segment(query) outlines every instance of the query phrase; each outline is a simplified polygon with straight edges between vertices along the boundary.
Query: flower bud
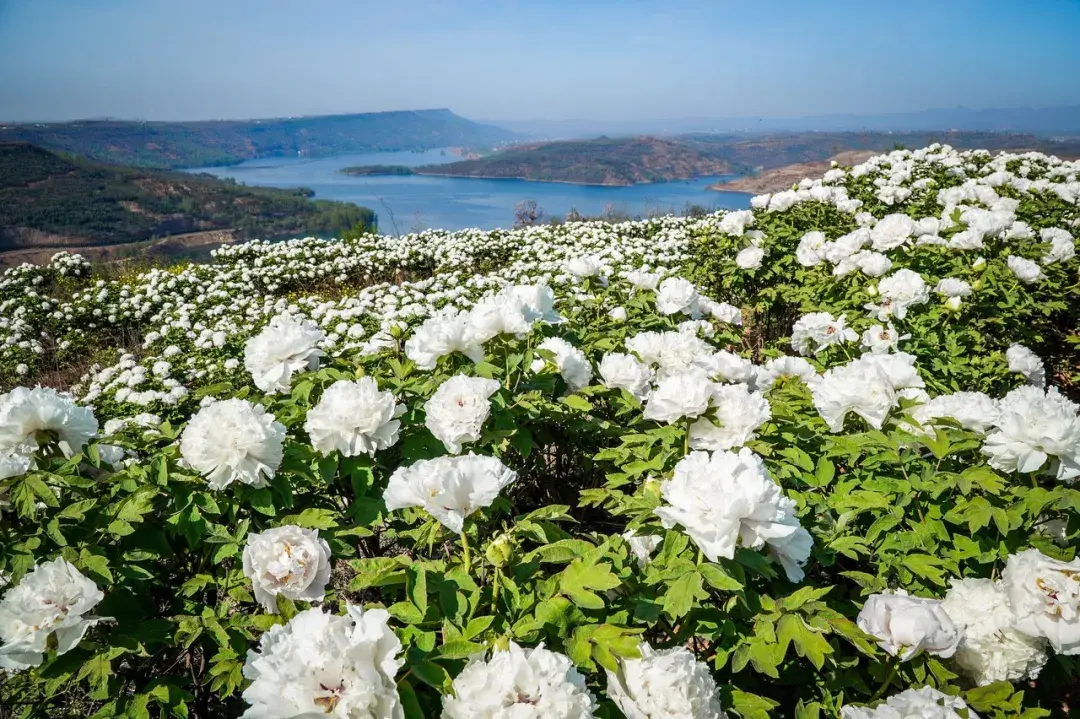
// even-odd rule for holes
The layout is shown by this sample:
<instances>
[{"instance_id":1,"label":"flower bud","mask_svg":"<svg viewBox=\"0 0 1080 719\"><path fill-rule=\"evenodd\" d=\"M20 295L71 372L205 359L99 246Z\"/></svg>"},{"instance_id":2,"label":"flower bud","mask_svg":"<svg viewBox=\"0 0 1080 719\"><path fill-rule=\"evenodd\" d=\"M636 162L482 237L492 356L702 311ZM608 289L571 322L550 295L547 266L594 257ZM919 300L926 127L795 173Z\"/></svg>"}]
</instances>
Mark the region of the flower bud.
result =
<instances>
[{"instance_id":1,"label":"flower bud","mask_svg":"<svg viewBox=\"0 0 1080 719\"><path fill-rule=\"evenodd\" d=\"M866 292L869 296L874 297L878 295L878 290L876 285L871 284L866 287Z\"/></svg>"},{"instance_id":2,"label":"flower bud","mask_svg":"<svg viewBox=\"0 0 1080 719\"><path fill-rule=\"evenodd\" d=\"M972 268L977 271L981 271L985 268L986 262L985 257L979 257L972 263Z\"/></svg>"},{"instance_id":3,"label":"flower bud","mask_svg":"<svg viewBox=\"0 0 1080 719\"><path fill-rule=\"evenodd\" d=\"M485 551L485 555L488 561L495 567L501 567L510 561L513 555L513 544L510 536L506 534L501 534L489 543Z\"/></svg>"},{"instance_id":4,"label":"flower bud","mask_svg":"<svg viewBox=\"0 0 1080 719\"><path fill-rule=\"evenodd\" d=\"M951 297L946 300L945 305L948 309L955 311L959 309L963 300L959 297Z\"/></svg>"}]
</instances>

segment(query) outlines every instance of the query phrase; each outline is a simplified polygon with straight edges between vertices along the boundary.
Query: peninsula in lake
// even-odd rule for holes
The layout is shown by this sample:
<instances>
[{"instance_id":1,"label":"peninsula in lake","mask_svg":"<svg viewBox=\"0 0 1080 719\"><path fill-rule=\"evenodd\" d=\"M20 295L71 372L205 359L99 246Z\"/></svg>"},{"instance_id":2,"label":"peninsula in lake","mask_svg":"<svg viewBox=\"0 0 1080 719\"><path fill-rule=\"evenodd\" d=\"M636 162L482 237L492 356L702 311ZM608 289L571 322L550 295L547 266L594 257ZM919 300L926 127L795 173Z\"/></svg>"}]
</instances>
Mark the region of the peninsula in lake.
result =
<instances>
[{"instance_id":1,"label":"peninsula in lake","mask_svg":"<svg viewBox=\"0 0 1080 719\"><path fill-rule=\"evenodd\" d=\"M515 146L478 159L469 159L451 163L413 168L416 174L497 179L514 179L596 185L620 186L685 179L727 173L730 167L723 160L677 140L643 136L626 138L603 137L587 140L549 142Z\"/></svg>"},{"instance_id":2,"label":"peninsula in lake","mask_svg":"<svg viewBox=\"0 0 1080 719\"><path fill-rule=\"evenodd\" d=\"M1075 153L1078 143L1073 140L1055 140L1014 133L970 132L911 132L899 133L809 132L755 135L698 133L663 137L645 136L556 141L517 145L483 156L444 164L416 166L376 165L345 167L340 172L356 176L391 175L422 175L493 179L511 179L604 186L620 186L681 180L720 175L739 175L738 179L717 185L713 189L754 192L774 190L825 170L834 156L843 164L858 162L870 155L900 147L922 147L939 141L960 148L982 147L992 150L1024 148L1059 154Z\"/></svg>"}]
</instances>

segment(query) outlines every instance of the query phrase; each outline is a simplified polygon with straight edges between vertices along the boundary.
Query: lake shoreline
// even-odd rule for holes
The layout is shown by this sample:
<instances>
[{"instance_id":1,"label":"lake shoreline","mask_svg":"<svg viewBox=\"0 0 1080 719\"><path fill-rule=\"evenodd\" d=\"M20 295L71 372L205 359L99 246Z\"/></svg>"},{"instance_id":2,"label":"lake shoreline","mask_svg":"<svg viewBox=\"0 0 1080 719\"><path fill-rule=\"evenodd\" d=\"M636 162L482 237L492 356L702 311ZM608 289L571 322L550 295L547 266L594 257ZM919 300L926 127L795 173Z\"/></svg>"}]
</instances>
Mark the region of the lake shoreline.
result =
<instances>
[{"instance_id":1,"label":"lake shoreline","mask_svg":"<svg viewBox=\"0 0 1080 719\"><path fill-rule=\"evenodd\" d=\"M484 178L439 172L437 165L458 160L450 151L434 150L422 153L364 153L322 158L267 158L231 167L201 170L248 185L287 188L303 187L314 190L316 199L347 201L375 210L383 231L407 232L433 228L455 230L471 228L492 229L513 225L515 209L522 201L535 201L544 211L546 217L559 218L573 210L589 218L613 211L631 218L683 213L690 204L713 209L748 209L750 194L709 191L707 185L733 180L734 175L724 174L627 185L582 183L502 177ZM340 173L344 167L383 166L426 167L421 173L382 175Z\"/></svg>"}]
</instances>

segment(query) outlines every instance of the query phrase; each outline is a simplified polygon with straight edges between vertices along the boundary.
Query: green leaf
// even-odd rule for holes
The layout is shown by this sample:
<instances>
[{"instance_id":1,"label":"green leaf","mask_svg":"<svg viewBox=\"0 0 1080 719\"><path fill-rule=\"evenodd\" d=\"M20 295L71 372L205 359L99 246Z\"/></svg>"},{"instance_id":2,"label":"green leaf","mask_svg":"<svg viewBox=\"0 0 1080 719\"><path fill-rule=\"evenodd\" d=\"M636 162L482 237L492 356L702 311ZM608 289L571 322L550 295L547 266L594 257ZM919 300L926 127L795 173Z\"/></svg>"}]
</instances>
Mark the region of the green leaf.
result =
<instances>
[{"instance_id":1,"label":"green leaf","mask_svg":"<svg viewBox=\"0 0 1080 719\"><path fill-rule=\"evenodd\" d=\"M596 565L596 559L577 558L559 574L559 585L560 591L578 605L588 609L603 609L605 603L594 591L605 591L619 586L622 582L612 573L609 564Z\"/></svg>"},{"instance_id":2,"label":"green leaf","mask_svg":"<svg viewBox=\"0 0 1080 719\"><path fill-rule=\"evenodd\" d=\"M779 703L765 697L735 689L731 693L731 700L728 705L733 712L744 719L770 719L770 711L779 705Z\"/></svg>"},{"instance_id":3,"label":"green leaf","mask_svg":"<svg viewBox=\"0 0 1080 719\"><path fill-rule=\"evenodd\" d=\"M593 409L593 405L588 400L581 396L575 394L562 397L560 401L564 404L574 409L585 412L589 412Z\"/></svg>"},{"instance_id":4,"label":"green leaf","mask_svg":"<svg viewBox=\"0 0 1080 719\"><path fill-rule=\"evenodd\" d=\"M409 680L406 679L398 683L398 691L405 717L405 719L427 719L427 715L422 708L420 704L415 690Z\"/></svg>"},{"instance_id":5,"label":"green leaf","mask_svg":"<svg viewBox=\"0 0 1080 719\"><path fill-rule=\"evenodd\" d=\"M919 576L930 581L934 584L941 586L945 585L945 575L941 568L943 561L937 558L926 554L908 554L903 557L903 565Z\"/></svg>"},{"instance_id":6,"label":"green leaf","mask_svg":"<svg viewBox=\"0 0 1080 719\"><path fill-rule=\"evenodd\" d=\"M475 654L486 650L486 645L466 640L457 640L444 643L437 648L437 655L446 659L465 659Z\"/></svg>"},{"instance_id":7,"label":"green leaf","mask_svg":"<svg viewBox=\"0 0 1080 719\"><path fill-rule=\"evenodd\" d=\"M698 571L709 585L715 589L722 591L738 591L743 588L743 584L728 574L723 568L716 564L710 563L704 563L698 567Z\"/></svg>"},{"instance_id":8,"label":"green leaf","mask_svg":"<svg viewBox=\"0 0 1080 719\"><path fill-rule=\"evenodd\" d=\"M308 529L327 530L337 525L338 521L338 513L331 509L321 508L307 508L297 515L289 515L282 518L282 524L293 524Z\"/></svg>"},{"instance_id":9,"label":"green leaf","mask_svg":"<svg viewBox=\"0 0 1080 719\"><path fill-rule=\"evenodd\" d=\"M670 583L662 599L663 611L673 620L677 620L689 613L696 602L707 599L709 595L702 587L702 574L697 571L692 571Z\"/></svg>"},{"instance_id":10,"label":"green leaf","mask_svg":"<svg viewBox=\"0 0 1080 719\"><path fill-rule=\"evenodd\" d=\"M427 574L425 569L421 566L417 565L406 567L405 573L406 579L406 594L418 611L422 621L423 616L427 613L428 604L427 589Z\"/></svg>"},{"instance_id":11,"label":"green leaf","mask_svg":"<svg viewBox=\"0 0 1080 719\"><path fill-rule=\"evenodd\" d=\"M975 710L981 712L991 712L1007 704L1009 699L1013 696L1014 690L1013 686L1007 681L1000 681L970 690L964 696L965 701Z\"/></svg>"},{"instance_id":12,"label":"green leaf","mask_svg":"<svg viewBox=\"0 0 1080 719\"><path fill-rule=\"evenodd\" d=\"M422 681L432 687L438 690L443 694L449 694L452 690L452 680L446 669L440 665L430 661L424 661L409 666L413 674Z\"/></svg>"}]
</instances>

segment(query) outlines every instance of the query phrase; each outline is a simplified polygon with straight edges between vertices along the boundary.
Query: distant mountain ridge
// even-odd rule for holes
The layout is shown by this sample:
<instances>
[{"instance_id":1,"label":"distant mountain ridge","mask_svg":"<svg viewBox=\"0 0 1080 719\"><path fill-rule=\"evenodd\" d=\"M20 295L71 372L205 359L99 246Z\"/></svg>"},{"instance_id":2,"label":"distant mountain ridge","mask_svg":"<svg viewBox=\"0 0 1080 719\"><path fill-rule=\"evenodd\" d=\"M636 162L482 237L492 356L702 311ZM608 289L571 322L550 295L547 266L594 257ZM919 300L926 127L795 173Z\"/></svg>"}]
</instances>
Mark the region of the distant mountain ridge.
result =
<instances>
[{"instance_id":1,"label":"distant mountain ridge","mask_svg":"<svg viewBox=\"0 0 1080 719\"><path fill-rule=\"evenodd\" d=\"M772 118L755 116L720 118L663 118L629 121L555 120L497 121L499 126L528 135L553 139L586 137L598 134L678 134L694 132L739 132L748 133L794 131L942 131L953 130L1033 133L1043 135L1080 135L1080 105L1046 108L1004 108L974 109L959 107L900 113L858 114L834 114L785 118Z\"/></svg>"},{"instance_id":2,"label":"distant mountain ridge","mask_svg":"<svg viewBox=\"0 0 1080 719\"><path fill-rule=\"evenodd\" d=\"M421 110L286 118L176 122L147 122L112 120L92 120L61 123L0 124L0 142L24 142L106 163L166 169L235 164L257 158L294 156L324 156L352 153L405 150L425 150L451 146L490 146L520 138L516 133L468 120L446 109Z\"/></svg>"}]
</instances>

